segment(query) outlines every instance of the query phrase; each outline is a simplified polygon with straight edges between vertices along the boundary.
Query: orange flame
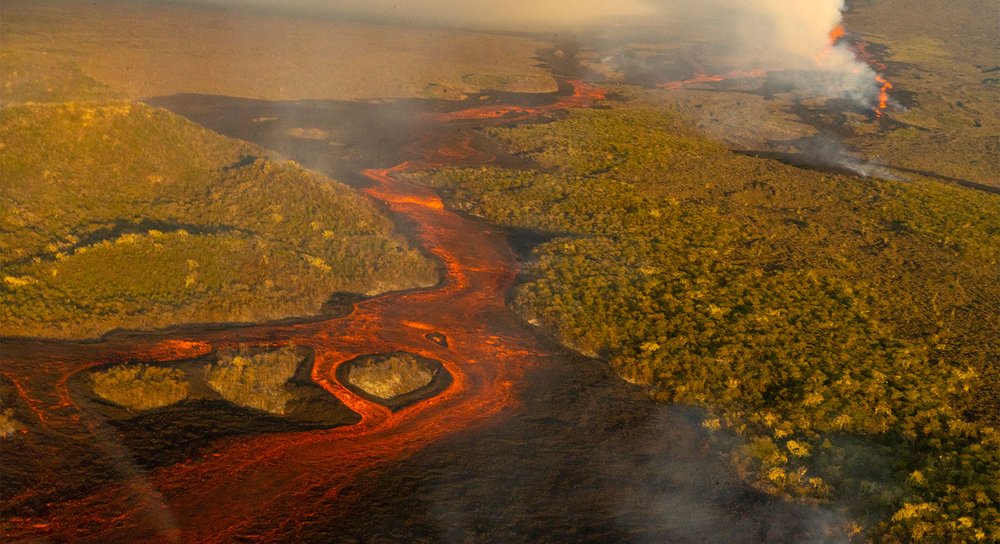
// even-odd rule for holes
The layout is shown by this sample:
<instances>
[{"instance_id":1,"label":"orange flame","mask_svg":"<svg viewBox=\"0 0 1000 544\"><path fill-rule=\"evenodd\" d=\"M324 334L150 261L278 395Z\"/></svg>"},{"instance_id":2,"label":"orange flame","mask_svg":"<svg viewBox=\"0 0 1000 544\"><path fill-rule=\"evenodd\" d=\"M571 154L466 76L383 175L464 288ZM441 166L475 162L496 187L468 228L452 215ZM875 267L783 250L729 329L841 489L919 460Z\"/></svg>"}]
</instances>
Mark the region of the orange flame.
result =
<instances>
[{"instance_id":1,"label":"orange flame","mask_svg":"<svg viewBox=\"0 0 1000 544\"><path fill-rule=\"evenodd\" d=\"M838 25L829 32L829 43L831 46L834 45L843 38L846 36L846 32L843 25Z\"/></svg>"},{"instance_id":2,"label":"orange flame","mask_svg":"<svg viewBox=\"0 0 1000 544\"><path fill-rule=\"evenodd\" d=\"M851 48L854 52L856 59L869 65L872 70L876 72L875 81L879 86L879 93L876 104L872 108L877 118L881 118L889 106L889 92L894 86L880 73L886 69L886 65L876 60L868 50L868 43L859 40L851 44ZM843 25L837 25L829 32L829 46L817 54L814 58L814 62L821 64L825 61L835 45L846 37L846 31Z\"/></svg>"},{"instance_id":3,"label":"orange flame","mask_svg":"<svg viewBox=\"0 0 1000 544\"><path fill-rule=\"evenodd\" d=\"M813 61L816 65L820 66L824 64L830 56L834 47L846 36L846 31L842 24L838 24L829 31L828 36L828 43L824 48L816 52L813 56Z\"/></svg>"}]
</instances>

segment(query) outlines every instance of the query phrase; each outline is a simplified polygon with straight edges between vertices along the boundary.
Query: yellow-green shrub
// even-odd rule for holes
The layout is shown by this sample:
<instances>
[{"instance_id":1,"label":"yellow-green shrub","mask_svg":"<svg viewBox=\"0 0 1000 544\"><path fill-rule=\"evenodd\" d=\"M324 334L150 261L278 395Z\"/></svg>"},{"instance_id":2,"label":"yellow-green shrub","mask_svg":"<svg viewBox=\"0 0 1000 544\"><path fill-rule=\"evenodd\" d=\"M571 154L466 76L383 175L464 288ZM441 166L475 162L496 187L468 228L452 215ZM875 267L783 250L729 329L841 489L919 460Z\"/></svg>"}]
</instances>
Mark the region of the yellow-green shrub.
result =
<instances>
[{"instance_id":1,"label":"yellow-green shrub","mask_svg":"<svg viewBox=\"0 0 1000 544\"><path fill-rule=\"evenodd\" d=\"M167 406L179 402L188 396L189 385L183 372L179 370L142 364L135 365L120 365L92 373L91 382L94 393L103 399L119 406L133 410L145 410Z\"/></svg>"},{"instance_id":2,"label":"yellow-green shrub","mask_svg":"<svg viewBox=\"0 0 1000 544\"><path fill-rule=\"evenodd\" d=\"M206 376L209 386L227 400L239 405L281 415L285 414L287 402L294 397L284 386L294 375L303 358L291 348L280 350L252 353L245 350L220 354L218 361L206 368Z\"/></svg>"}]
</instances>

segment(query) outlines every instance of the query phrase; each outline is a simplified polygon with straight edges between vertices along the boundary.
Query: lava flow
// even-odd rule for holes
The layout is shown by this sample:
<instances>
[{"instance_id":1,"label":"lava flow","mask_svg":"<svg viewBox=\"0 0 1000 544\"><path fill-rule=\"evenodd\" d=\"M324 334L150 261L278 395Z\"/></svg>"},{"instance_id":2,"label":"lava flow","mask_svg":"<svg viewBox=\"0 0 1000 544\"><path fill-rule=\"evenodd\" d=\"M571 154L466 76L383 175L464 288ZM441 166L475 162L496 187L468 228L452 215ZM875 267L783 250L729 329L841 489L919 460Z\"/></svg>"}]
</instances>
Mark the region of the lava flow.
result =
<instances>
[{"instance_id":1,"label":"lava flow","mask_svg":"<svg viewBox=\"0 0 1000 544\"><path fill-rule=\"evenodd\" d=\"M501 232L447 210L432 189L396 180L394 173L446 165L486 163L495 158L472 147L465 131L445 131L415 142L409 151L421 157L387 169L371 169L363 172L375 185L365 192L414 223L417 242L440 259L446 269L442 283L435 288L384 295L357 303L348 315L317 322L268 325L192 332L117 335L98 343L14 341L5 345L4 371L23 399L37 412L37 419L73 440L107 442L108 457L126 458L108 426L76 404L66 385L72 376L95 365L119 361L169 361L242 345L300 345L314 349L313 379L362 417L358 424L323 430L237 436L218 440L205 454L146 473L134 466L118 466L118 476L88 495L47 505L37 513L8 518L3 529L7 538L24 540L220 542L243 538L259 541L293 541L297 529L336 507L344 487L387 462L402 458L445 435L472 427L517 404L513 386L525 371L549 356L504 306L504 293L512 284L516 271L515 259ZM336 381L336 367L358 356L403 350L440 361L454 380L441 394L393 412L356 394ZM436 115L437 123L475 119L482 123L521 120L570 107L585 107L605 97L604 91L573 81L573 93L548 105L522 108L487 106ZM17 511L16 498L5 498L5 509Z\"/></svg>"}]
</instances>

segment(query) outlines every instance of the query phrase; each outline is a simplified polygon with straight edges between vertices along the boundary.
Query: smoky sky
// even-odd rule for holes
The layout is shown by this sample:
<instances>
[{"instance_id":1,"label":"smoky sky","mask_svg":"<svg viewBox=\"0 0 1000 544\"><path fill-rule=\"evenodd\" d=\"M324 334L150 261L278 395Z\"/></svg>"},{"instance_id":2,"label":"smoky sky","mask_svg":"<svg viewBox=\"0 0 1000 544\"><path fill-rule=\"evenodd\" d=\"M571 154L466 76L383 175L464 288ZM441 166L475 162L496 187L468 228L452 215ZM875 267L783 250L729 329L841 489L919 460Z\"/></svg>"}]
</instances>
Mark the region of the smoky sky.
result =
<instances>
[{"instance_id":1,"label":"smoky sky","mask_svg":"<svg viewBox=\"0 0 1000 544\"><path fill-rule=\"evenodd\" d=\"M661 25L691 30L692 22L707 31L725 32L730 38L746 39L780 48L821 46L827 34L839 21L843 0L671 0L505 0L501 2L494 0L203 0L204 2L237 7L274 7L363 16L399 22L432 23L461 27L524 30L574 28L629 24Z\"/></svg>"},{"instance_id":2,"label":"smoky sky","mask_svg":"<svg viewBox=\"0 0 1000 544\"><path fill-rule=\"evenodd\" d=\"M800 67L811 63L828 44L830 31L839 24L844 6L844 0L594 0L398 0L202 0L206 2L238 8L284 8L363 17L400 23L434 24L462 28L482 28L511 31L568 30L603 30L606 35L613 35L616 28L641 27L680 39L702 41L740 53L749 60L769 61L777 67Z\"/></svg>"},{"instance_id":3,"label":"smoky sky","mask_svg":"<svg viewBox=\"0 0 1000 544\"><path fill-rule=\"evenodd\" d=\"M588 47L599 50L611 50L628 37L634 40L636 28L643 30L645 37L659 42L688 44L693 48L701 48L725 58L728 69L753 69L773 71L811 71L796 81L799 87L815 94L850 97L862 102L871 100L874 73L843 45L831 47L830 32L841 23L844 0L504 0L282 0L202 0L236 9L283 8L409 24L433 25L457 28L536 32L572 31Z\"/></svg>"},{"instance_id":4,"label":"smoky sky","mask_svg":"<svg viewBox=\"0 0 1000 544\"><path fill-rule=\"evenodd\" d=\"M437 24L470 28L486 28L511 31L577 27L596 24L611 19L628 19L652 14L656 7L648 0L386 0L204 0L209 3L232 6L282 8L352 15L405 23Z\"/></svg>"}]
</instances>

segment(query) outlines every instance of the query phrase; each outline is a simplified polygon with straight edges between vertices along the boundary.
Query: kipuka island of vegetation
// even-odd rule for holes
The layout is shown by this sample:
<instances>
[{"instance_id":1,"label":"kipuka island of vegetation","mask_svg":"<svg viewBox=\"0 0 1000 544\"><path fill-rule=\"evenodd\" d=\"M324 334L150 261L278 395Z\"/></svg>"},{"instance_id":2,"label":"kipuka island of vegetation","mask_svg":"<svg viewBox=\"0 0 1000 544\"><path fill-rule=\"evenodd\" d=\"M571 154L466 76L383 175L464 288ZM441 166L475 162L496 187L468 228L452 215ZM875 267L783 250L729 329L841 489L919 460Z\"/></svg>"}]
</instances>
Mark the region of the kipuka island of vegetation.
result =
<instances>
[{"instance_id":1,"label":"kipuka island of vegetation","mask_svg":"<svg viewBox=\"0 0 1000 544\"><path fill-rule=\"evenodd\" d=\"M451 377L440 362L408 352L396 352L392 353L368 355L346 362L337 369L337 376L340 381L360 395L396 410L444 390L451 382Z\"/></svg>"}]
</instances>

